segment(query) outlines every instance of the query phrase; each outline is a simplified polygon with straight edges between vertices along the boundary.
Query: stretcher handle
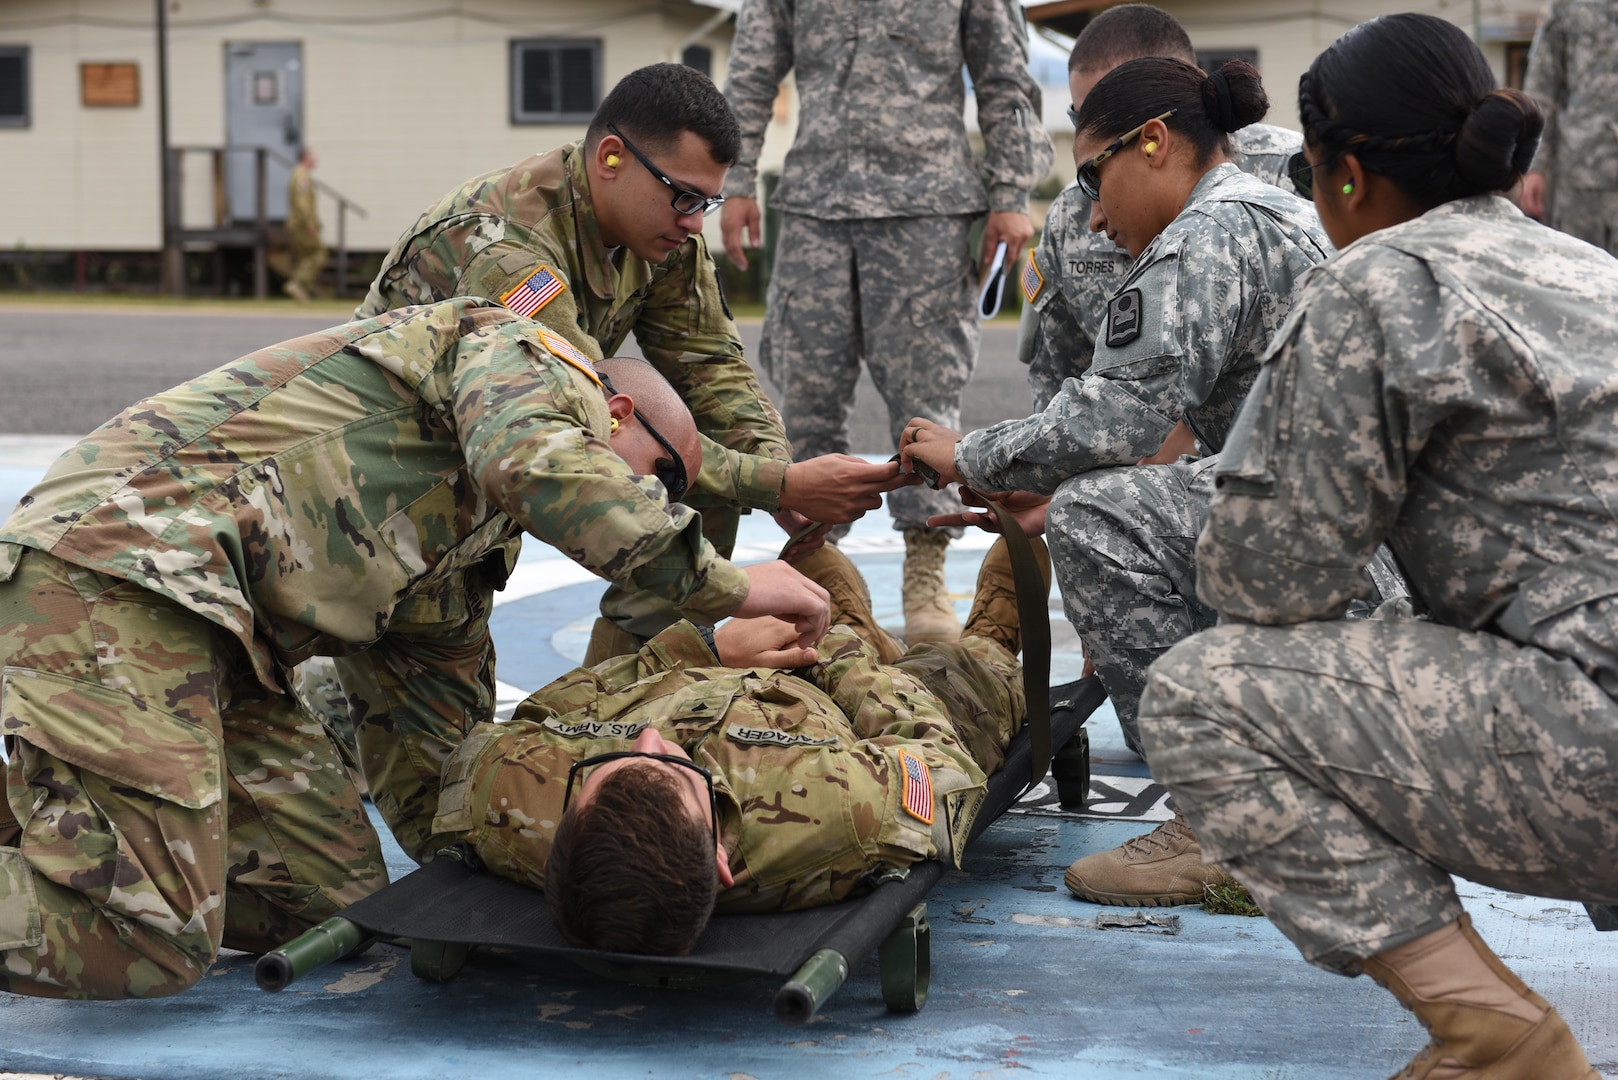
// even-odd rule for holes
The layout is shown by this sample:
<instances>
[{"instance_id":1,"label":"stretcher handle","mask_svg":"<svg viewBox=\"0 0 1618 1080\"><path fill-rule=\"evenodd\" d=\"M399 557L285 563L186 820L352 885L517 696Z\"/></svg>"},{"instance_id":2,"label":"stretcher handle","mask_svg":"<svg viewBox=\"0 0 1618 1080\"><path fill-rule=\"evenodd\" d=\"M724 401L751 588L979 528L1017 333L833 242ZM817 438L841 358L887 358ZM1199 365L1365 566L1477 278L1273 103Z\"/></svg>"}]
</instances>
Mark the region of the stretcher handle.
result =
<instances>
[{"instance_id":1,"label":"stretcher handle","mask_svg":"<svg viewBox=\"0 0 1618 1080\"><path fill-rule=\"evenodd\" d=\"M847 960L841 953L829 948L819 950L804 963L789 981L781 986L774 998L774 1012L779 1021L789 1024L805 1024L812 1018L821 1006L845 981L849 968Z\"/></svg>"},{"instance_id":2,"label":"stretcher handle","mask_svg":"<svg viewBox=\"0 0 1618 1080\"><path fill-rule=\"evenodd\" d=\"M257 985L266 992L278 992L300 977L353 953L372 940L372 936L355 923L340 917L331 917L280 948L261 956L255 964L254 975Z\"/></svg>"},{"instance_id":3,"label":"stretcher handle","mask_svg":"<svg viewBox=\"0 0 1618 1080\"><path fill-rule=\"evenodd\" d=\"M1054 750L1051 724L1049 679L1051 652L1048 600L1049 588L1045 583L1027 537L1012 514L996 501L985 500L994 511L1007 544L1015 587L1022 644L1022 669L1031 755L1030 774L1025 792L1043 781L1049 769Z\"/></svg>"}]
</instances>

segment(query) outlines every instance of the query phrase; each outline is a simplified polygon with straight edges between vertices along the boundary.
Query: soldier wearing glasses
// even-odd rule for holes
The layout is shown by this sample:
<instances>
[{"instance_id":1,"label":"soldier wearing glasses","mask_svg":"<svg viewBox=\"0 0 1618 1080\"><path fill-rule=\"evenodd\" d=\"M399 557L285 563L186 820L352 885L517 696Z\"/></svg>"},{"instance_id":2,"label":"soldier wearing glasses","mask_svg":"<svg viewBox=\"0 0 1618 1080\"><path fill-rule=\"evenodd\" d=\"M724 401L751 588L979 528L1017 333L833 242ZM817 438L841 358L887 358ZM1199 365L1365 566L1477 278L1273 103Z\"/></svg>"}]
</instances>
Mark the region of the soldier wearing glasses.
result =
<instances>
[{"instance_id":1,"label":"soldier wearing glasses","mask_svg":"<svg viewBox=\"0 0 1618 1080\"><path fill-rule=\"evenodd\" d=\"M792 457L779 419L747 363L701 230L703 219L724 201L718 193L739 146L736 121L723 97L704 75L678 64L656 64L630 73L604 98L581 143L567 144L471 180L426 211L392 248L356 317L461 295L486 297L544 324L592 360L613 355L632 331L645 357L671 382L688 405L702 436L702 465L685 500L702 514L704 533L722 555L731 552L742 508L764 509L793 531L810 520L841 523L881 505L881 491L896 481L896 469L841 456L787 469ZM678 616L659 598L613 588L605 598L587 659L594 661L634 649Z\"/></svg>"}]
</instances>

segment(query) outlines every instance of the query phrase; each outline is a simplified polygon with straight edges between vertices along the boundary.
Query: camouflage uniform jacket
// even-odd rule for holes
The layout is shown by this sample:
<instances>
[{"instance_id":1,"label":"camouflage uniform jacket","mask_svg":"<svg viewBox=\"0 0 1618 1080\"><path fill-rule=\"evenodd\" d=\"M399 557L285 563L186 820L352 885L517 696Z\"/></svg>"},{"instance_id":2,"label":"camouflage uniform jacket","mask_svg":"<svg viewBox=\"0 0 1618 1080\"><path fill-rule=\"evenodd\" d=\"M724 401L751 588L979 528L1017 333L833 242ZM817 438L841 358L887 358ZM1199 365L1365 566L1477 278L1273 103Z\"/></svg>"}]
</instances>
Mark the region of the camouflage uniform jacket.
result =
<instances>
[{"instance_id":1,"label":"camouflage uniform jacket","mask_svg":"<svg viewBox=\"0 0 1618 1080\"><path fill-rule=\"evenodd\" d=\"M1217 466L1212 516L1198 544L1199 594L1229 619L1274 624L1333 618L1363 588L1360 570L1385 539L1399 556L1414 592L1438 622L1467 629L1487 629L1574 659L1611 694L1618 694L1618 466L1618 260L1529 220L1503 197L1483 196L1447 203L1411 221L1363 237L1310 276Z\"/></svg>"},{"instance_id":2,"label":"camouflage uniform jacket","mask_svg":"<svg viewBox=\"0 0 1618 1080\"><path fill-rule=\"evenodd\" d=\"M1025 210L1028 193L1049 172L1055 151L1041 123L1041 91L1028 69L1027 30L1021 7L1015 0L746 0L741 12L724 91L742 125L742 151L723 188L729 196L756 197L758 157L782 79L794 71L800 110L797 133L772 203L776 209L821 219L914 217ZM963 64L971 76L985 148L984 160L975 169L964 119Z\"/></svg>"},{"instance_id":3,"label":"camouflage uniform jacket","mask_svg":"<svg viewBox=\"0 0 1618 1080\"><path fill-rule=\"evenodd\" d=\"M845 628L835 628L820 644L820 663L801 671L722 668L692 625L680 621L653 638L638 654L570 673L527 698L509 723L479 725L445 763L435 835L464 834L491 870L540 889L572 762L627 747L648 723L711 771L735 885L720 894L718 910L731 912L791 909L828 904L847 897L868 872L941 856L958 858L985 792L985 775L960 742L938 701L902 670L879 665L874 651ZM906 810L903 753L919 760L931 781L931 825Z\"/></svg>"},{"instance_id":4,"label":"camouflage uniform jacket","mask_svg":"<svg viewBox=\"0 0 1618 1080\"><path fill-rule=\"evenodd\" d=\"M1556 188L1618 190L1618 52L1618 0L1552 0L1546 20L1536 35L1524 81L1524 90L1533 96L1545 114L1546 126L1534 168L1550 176Z\"/></svg>"},{"instance_id":5,"label":"camouflage uniform jacket","mask_svg":"<svg viewBox=\"0 0 1618 1080\"><path fill-rule=\"evenodd\" d=\"M696 234L657 267L623 249L607 250L598 228L581 144L569 144L473 179L429 209L392 247L355 318L368 318L394 308L468 295L500 300L542 270L534 285L552 278L563 287L531 314L594 360L615 354L632 329L645 357L670 381L690 409L703 437L703 464L695 487L724 500L775 512L790 453L779 415L761 391L724 300L716 270L702 235Z\"/></svg>"},{"instance_id":6,"label":"camouflage uniform jacket","mask_svg":"<svg viewBox=\"0 0 1618 1080\"><path fill-rule=\"evenodd\" d=\"M1019 360L1031 366L1031 378L1051 373L1036 407L1042 407L1056 391L1062 378L1080 375L1089 367L1107 303L1127 275L1134 260L1103 233L1090 230L1091 203L1074 182L1060 192L1049 208L1038 245L1027 256L1034 266L1024 274L1024 300L1019 336ZM1232 134L1232 161L1243 171L1288 192L1295 190L1287 170L1291 156L1302 149L1302 135L1284 128L1255 123Z\"/></svg>"},{"instance_id":7,"label":"camouflage uniform jacket","mask_svg":"<svg viewBox=\"0 0 1618 1080\"><path fill-rule=\"evenodd\" d=\"M702 620L723 617L747 595L746 576L707 546L694 511L668 503L660 481L636 474L608 447L605 395L586 368L548 352L534 324L480 301L463 300L385 315L272 346L132 406L65 453L0 528L0 570L27 546L163 595L216 623L241 643L266 687L281 688L276 668L316 655L344 655L379 639L416 594L439 593L434 602L474 603L467 588L434 588L478 567L519 526L606 578L659 592Z\"/></svg>"},{"instance_id":8,"label":"camouflage uniform jacket","mask_svg":"<svg viewBox=\"0 0 1618 1080\"><path fill-rule=\"evenodd\" d=\"M1332 250L1311 205L1226 163L1209 171L1197 184L1179 215L1146 247L1108 306L1108 320L1088 372L1067 382L1042 413L969 433L957 447L956 467L967 484L987 490L1025 490L1050 493L1067 477L1098 468L1131 464L1156 451L1182 416L1205 450L1217 453L1255 376L1259 358L1286 317L1298 278Z\"/></svg>"}]
</instances>

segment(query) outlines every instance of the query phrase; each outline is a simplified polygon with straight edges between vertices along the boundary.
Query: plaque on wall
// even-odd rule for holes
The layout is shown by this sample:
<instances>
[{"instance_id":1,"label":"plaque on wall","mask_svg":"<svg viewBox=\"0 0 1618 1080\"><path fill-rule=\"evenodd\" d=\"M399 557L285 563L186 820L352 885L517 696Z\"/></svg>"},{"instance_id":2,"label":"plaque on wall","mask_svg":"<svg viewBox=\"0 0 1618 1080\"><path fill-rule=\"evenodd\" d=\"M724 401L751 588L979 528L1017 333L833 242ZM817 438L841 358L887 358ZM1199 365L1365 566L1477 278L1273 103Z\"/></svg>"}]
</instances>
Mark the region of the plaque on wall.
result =
<instances>
[{"instance_id":1,"label":"plaque on wall","mask_svg":"<svg viewBox=\"0 0 1618 1080\"><path fill-rule=\"evenodd\" d=\"M89 107L138 107L140 100L139 71L137 63L81 63L81 93L83 105Z\"/></svg>"}]
</instances>

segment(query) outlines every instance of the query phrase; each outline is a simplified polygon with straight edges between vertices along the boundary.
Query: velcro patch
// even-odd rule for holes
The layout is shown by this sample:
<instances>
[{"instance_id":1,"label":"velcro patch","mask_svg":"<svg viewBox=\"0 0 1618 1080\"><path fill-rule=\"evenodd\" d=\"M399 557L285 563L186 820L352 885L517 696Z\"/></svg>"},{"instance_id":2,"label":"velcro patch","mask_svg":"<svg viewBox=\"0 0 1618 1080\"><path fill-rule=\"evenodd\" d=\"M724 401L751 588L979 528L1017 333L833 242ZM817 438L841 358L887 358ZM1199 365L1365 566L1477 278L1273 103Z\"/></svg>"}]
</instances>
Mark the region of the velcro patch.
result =
<instances>
[{"instance_id":1,"label":"velcro patch","mask_svg":"<svg viewBox=\"0 0 1618 1080\"><path fill-rule=\"evenodd\" d=\"M516 286L500 297L501 304L520 316L531 317L566 289L566 284L547 267L542 265Z\"/></svg>"},{"instance_id":2,"label":"velcro patch","mask_svg":"<svg viewBox=\"0 0 1618 1080\"><path fill-rule=\"evenodd\" d=\"M1037 266L1034 250L1030 249L1023 272L1020 276L1020 283L1025 302L1031 304L1035 302L1044 287L1045 281Z\"/></svg>"},{"instance_id":3,"label":"velcro patch","mask_svg":"<svg viewBox=\"0 0 1618 1080\"><path fill-rule=\"evenodd\" d=\"M1143 317L1141 292L1138 288L1125 291L1112 298L1108 306L1108 325L1106 344L1110 347L1123 346L1137 339L1142 331Z\"/></svg>"},{"instance_id":4,"label":"velcro patch","mask_svg":"<svg viewBox=\"0 0 1618 1080\"><path fill-rule=\"evenodd\" d=\"M597 385L601 385L602 381L591 359L566 339L540 325L538 335L548 351L553 355L583 372Z\"/></svg>"},{"instance_id":5,"label":"velcro patch","mask_svg":"<svg viewBox=\"0 0 1618 1080\"><path fill-rule=\"evenodd\" d=\"M899 755L904 784L902 804L907 814L930 826L934 817L934 799L930 771L924 761L907 751L900 750Z\"/></svg>"}]
</instances>

